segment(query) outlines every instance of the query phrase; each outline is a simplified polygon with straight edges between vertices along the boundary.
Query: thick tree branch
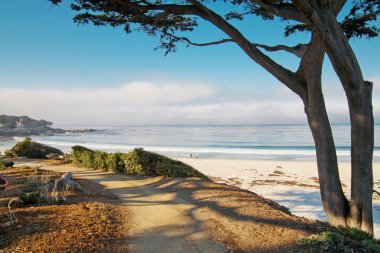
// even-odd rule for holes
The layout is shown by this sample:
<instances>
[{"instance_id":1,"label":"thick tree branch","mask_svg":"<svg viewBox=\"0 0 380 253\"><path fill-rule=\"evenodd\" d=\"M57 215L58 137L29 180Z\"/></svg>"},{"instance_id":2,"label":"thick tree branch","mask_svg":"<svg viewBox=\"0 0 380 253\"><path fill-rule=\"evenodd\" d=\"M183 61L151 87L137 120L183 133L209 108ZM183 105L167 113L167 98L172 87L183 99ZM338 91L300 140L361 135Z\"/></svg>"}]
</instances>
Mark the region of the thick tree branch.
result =
<instances>
[{"instance_id":1,"label":"thick tree branch","mask_svg":"<svg viewBox=\"0 0 380 253\"><path fill-rule=\"evenodd\" d=\"M219 15L208 8L199 2L195 0L188 0L188 2L192 3L195 7L199 9L199 16L204 19L208 21L217 27L225 33L240 46L241 49L253 60L260 65L280 81L286 85L290 89L301 97L304 91L304 87L300 85L300 81L295 73L285 68L271 59L271 58L266 55L255 46L247 39L238 30Z\"/></svg>"},{"instance_id":2,"label":"thick tree branch","mask_svg":"<svg viewBox=\"0 0 380 253\"><path fill-rule=\"evenodd\" d=\"M261 44L254 43L253 46L260 47L266 50L267 51L272 51L270 52L277 51L285 51L293 54L302 59L308 47L308 44L303 44L301 43L293 47L291 47L284 45L269 46Z\"/></svg>"},{"instance_id":3,"label":"thick tree branch","mask_svg":"<svg viewBox=\"0 0 380 253\"><path fill-rule=\"evenodd\" d=\"M190 40L189 38L185 37L179 37L175 35L170 33L165 33L169 36L179 41L183 41L189 44L189 45L198 46L204 46L217 45L230 42L235 42L231 39L222 39L220 40L203 43L197 43Z\"/></svg>"},{"instance_id":4,"label":"thick tree branch","mask_svg":"<svg viewBox=\"0 0 380 253\"><path fill-rule=\"evenodd\" d=\"M308 20L296 7L288 5L282 5L282 6L271 3L271 1L263 0L250 0L253 2L259 5L266 10L274 15L278 17L284 18L284 19L297 21L303 23L308 23Z\"/></svg>"}]
</instances>

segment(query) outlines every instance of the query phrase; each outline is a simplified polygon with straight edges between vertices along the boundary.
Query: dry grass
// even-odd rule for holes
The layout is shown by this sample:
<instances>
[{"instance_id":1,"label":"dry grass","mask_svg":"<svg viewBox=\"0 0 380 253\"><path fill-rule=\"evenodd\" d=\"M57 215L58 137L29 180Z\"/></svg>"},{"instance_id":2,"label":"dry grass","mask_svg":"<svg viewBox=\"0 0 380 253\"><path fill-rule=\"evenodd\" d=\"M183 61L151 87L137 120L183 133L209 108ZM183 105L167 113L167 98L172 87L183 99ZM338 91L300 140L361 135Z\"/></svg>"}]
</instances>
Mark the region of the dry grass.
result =
<instances>
[{"instance_id":1,"label":"dry grass","mask_svg":"<svg viewBox=\"0 0 380 253\"><path fill-rule=\"evenodd\" d=\"M57 178L60 174L29 168L14 168L1 171L12 181L6 191L0 193L0 252L107 252L123 252L125 248L125 233L128 229L125 225L128 217L125 208L119 205L119 200L102 189L99 185L86 181L79 181L86 189L86 194L78 192L68 192L66 202L59 204L42 202L36 205L23 206L15 200L21 192L34 189L44 183L48 182L53 178ZM11 210L13 214L11 223L8 204L12 199Z\"/></svg>"}]
</instances>

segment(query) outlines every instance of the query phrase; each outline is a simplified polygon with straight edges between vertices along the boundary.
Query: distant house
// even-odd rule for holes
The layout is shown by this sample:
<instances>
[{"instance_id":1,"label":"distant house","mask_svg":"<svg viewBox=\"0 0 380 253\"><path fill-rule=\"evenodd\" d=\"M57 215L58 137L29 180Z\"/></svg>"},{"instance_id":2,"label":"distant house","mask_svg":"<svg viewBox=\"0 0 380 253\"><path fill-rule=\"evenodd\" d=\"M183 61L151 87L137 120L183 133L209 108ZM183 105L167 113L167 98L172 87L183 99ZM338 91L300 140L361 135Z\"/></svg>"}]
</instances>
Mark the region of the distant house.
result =
<instances>
[{"instance_id":1,"label":"distant house","mask_svg":"<svg viewBox=\"0 0 380 253\"><path fill-rule=\"evenodd\" d=\"M22 117L21 119L19 119L16 123L16 128L24 128L24 125Z\"/></svg>"}]
</instances>

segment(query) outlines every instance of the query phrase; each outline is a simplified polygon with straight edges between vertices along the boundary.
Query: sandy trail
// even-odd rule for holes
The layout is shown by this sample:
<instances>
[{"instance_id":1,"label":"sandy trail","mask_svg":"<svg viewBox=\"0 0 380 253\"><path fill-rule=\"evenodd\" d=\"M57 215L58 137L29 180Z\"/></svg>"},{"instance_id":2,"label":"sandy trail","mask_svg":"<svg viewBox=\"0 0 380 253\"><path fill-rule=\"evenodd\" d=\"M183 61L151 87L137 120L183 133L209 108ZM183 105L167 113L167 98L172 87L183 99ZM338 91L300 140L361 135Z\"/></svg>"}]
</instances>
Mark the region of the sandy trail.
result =
<instances>
[{"instance_id":1,"label":"sandy trail","mask_svg":"<svg viewBox=\"0 0 380 253\"><path fill-rule=\"evenodd\" d=\"M163 179L159 177L153 178L141 178L129 177L124 175L100 171L76 168L71 165L48 165L36 161L20 164L18 165L39 166L43 169L61 172L73 172L75 178L87 179L102 185L108 190L112 191L129 209L132 215L133 224L129 224L130 229L128 232L128 247L131 252L166 252L226 252L225 246L210 239L208 234L202 228L201 221L193 216L188 215L190 210L194 209L194 205L178 197L173 193L165 193L154 187L154 184Z\"/></svg>"}]
</instances>

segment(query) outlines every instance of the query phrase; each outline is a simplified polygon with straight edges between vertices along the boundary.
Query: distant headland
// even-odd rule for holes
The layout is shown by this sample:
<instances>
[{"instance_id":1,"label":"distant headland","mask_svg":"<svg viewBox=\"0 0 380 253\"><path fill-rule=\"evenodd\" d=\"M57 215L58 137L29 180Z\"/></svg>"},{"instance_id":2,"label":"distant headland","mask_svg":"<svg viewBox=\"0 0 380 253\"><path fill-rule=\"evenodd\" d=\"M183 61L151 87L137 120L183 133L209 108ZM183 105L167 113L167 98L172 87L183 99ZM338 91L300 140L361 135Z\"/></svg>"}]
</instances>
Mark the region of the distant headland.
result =
<instances>
[{"instance_id":1,"label":"distant headland","mask_svg":"<svg viewBox=\"0 0 380 253\"><path fill-rule=\"evenodd\" d=\"M58 128L52 128L53 123L43 119L39 120L33 119L28 116L20 116L0 115L0 137L22 136L41 135L54 135L59 134L74 133L93 132L98 130L92 129L74 129L66 130Z\"/></svg>"}]
</instances>

